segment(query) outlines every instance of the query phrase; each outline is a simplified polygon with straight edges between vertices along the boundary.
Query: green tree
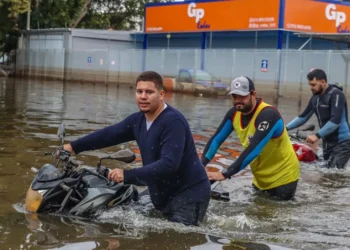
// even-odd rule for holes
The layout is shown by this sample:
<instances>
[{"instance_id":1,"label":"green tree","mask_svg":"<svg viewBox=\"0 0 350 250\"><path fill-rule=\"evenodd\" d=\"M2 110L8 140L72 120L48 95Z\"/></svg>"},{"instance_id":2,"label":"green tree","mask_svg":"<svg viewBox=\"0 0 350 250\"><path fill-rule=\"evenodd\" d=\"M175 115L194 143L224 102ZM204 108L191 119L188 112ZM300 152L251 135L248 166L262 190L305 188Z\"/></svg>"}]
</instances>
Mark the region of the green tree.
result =
<instances>
[{"instance_id":1,"label":"green tree","mask_svg":"<svg viewBox=\"0 0 350 250\"><path fill-rule=\"evenodd\" d=\"M11 18L16 18L21 14L27 12L27 11L29 7L29 0L4 0L0 1L0 8L4 8L5 11L6 9L6 17Z\"/></svg>"},{"instance_id":2,"label":"green tree","mask_svg":"<svg viewBox=\"0 0 350 250\"><path fill-rule=\"evenodd\" d=\"M146 3L170 2L174 0L32 0L31 9L32 9L31 18L31 28L39 29L48 28L70 27L102 29L113 29L130 30L135 28L142 23L144 12L144 7ZM24 26L25 20L25 16L23 15L21 26ZM27 0L15 0L18 1L29 1Z\"/></svg>"},{"instance_id":3,"label":"green tree","mask_svg":"<svg viewBox=\"0 0 350 250\"><path fill-rule=\"evenodd\" d=\"M29 3L28 0L0 0L0 24L1 22L0 29L0 51L3 53L8 53L13 50L16 49L19 32L18 31L18 24L17 26L19 16L27 11L29 7Z\"/></svg>"},{"instance_id":4,"label":"green tree","mask_svg":"<svg viewBox=\"0 0 350 250\"><path fill-rule=\"evenodd\" d=\"M70 27L100 29L131 30L136 28L142 25L145 4L149 3L170 2L174 0L0 0L0 52L4 51L5 48L7 52L17 48L18 30L25 30L27 25L27 12L30 4L31 9L30 28L33 29L58 28Z\"/></svg>"},{"instance_id":5,"label":"green tree","mask_svg":"<svg viewBox=\"0 0 350 250\"><path fill-rule=\"evenodd\" d=\"M82 7L84 6L85 0L38 0L32 1L31 10L32 8L31 17L31 29L57 28L70 27L70 23L79 15Z\"/></svg>"},{"instance_id":6,"label":"green tree","mask_svg":"<svg viewBox=\"0 0 350 250\"><path fill-rule=\"evenodd\" d=\"M104 29L108 28L116 30L134 30L137 26L141 26L144 14L145 4L149 3L172 2L174 0L93 0L93 1L89 10L85 17L82 20L78 27L85 28L99 28ZM99 23L101 26L97 27Z\"/></svg>"}]
</instances>

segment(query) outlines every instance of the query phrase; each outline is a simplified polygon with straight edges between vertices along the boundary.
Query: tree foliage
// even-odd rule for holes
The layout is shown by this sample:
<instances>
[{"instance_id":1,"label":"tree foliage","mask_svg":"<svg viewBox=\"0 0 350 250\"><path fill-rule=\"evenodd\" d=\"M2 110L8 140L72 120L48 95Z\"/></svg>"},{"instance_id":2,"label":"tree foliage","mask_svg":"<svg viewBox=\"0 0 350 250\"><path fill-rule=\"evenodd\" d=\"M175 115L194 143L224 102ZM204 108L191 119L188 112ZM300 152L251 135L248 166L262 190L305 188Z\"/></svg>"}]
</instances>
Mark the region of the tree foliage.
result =
<instances>
[{"instance_id":1,"label":"tree foliage","mask_svg":"<svg viewBox=\"0 0 350 250\"><path fill-rule=\"evenodd\" d=\"M18 17L29 9L29 4L28 0L0 0L0 24L1 22L0 29L0 51L7 53L16 48L17 44L18 34Z\"/></svg>"},{"instance_id":2,"label":"tree foliage","mask_svg":"<svg viewBox=\"0 0 350 250\"><path fill-rule=\"evenodd\" d=\"M142 22L144 14L144 10L145 4L150 3L171 2L174 0L93 0L92 4L87 14L82 21L78 27L85 28L96 28L96 25L102 25L98 28L104 29L125 30L132 30L142 26Z\"/></svg>"},{"instance_id":3,"label":"tree foliage","mask_svg":"<svg viewBox=\"0 0 350 250\"><path fill-rule=\"evenodd\" d=\"M31 24L31 28L49 28L70 27L85 28L104 29L127 30L131 30L142 24L145 4L148 3L171 2L173 0L37 0L33 0L32 5Z\"/></svg>"},{"instance_id":4,"label":"tree foliage","mask_svg":"<svg viewBox=\"0 0 350 250\"><path fill-rule=\"evenodd\" d=\"M29 0L1 0L0 3L0 8L6 10L6 17L11 18L9 19L16 18L21 14L27 12L29 7Z\"/></svg>"},{"instance_id":5,"label":"tree foliage","mask_svg":"<svg viewBox=\"0 0 350 250\"><path fill-rule=\"evenodd\" d=\"M79 15L80 11L84 4L86 0L37 0L37 2L32 1L31 10L32 8L31 17L31 29L59 28L69 27L71 22Z\"/></svg>"},{"instance_id":6,"label":"tree foliage","mask_svg":"<svg viewBox=\"0 0 350 250\"><path fill-rule=\"evenodd\" d=\"M33 29L58 28L70 28L68 27L99 29L128 30L132 30L141 27L143 19L145 3L173 2L170 0L0 0L0 36L0 51L4 51L4 45L7 44L6 51L15 49L18 36L18 30L26 30L27 14L29 6L29 1L31 9L30 28Z\"/></svg>"}]
</instances>

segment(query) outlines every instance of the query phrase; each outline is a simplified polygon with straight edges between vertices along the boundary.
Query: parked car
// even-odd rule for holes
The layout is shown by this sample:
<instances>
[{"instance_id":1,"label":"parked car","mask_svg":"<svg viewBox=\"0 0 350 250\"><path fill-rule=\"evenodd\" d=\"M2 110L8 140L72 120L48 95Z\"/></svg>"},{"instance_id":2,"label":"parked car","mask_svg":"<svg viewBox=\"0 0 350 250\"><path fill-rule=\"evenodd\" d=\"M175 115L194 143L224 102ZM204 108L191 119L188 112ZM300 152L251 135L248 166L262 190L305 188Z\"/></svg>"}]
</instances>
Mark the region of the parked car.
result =
<instances>
[{"instance_id":1,"label":"parked car","mask_svg":"<svg viewBox=\"0 0 350 250\"><path fill-rule=\"evenodd\" d=\"M184 69L180 69L178 74L176 78L176 84L180 86L182 92L189 92L197 94L208 94L221 95L225 95L229 93L229 86L223 82L219 79L207 72L202 70Z\"/></svg>"}]
</instances>

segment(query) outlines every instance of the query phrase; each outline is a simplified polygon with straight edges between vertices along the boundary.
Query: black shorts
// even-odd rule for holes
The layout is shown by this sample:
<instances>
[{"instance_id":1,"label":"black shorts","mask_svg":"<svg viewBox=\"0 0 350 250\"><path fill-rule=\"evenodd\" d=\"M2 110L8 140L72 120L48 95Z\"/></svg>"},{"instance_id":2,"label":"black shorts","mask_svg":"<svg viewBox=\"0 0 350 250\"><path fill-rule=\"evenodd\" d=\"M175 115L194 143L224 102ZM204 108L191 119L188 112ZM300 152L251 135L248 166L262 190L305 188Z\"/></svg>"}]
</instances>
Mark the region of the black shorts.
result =
<instances>
[{"instance_id":1,"label":"black shorts","mask_svg":"<svg viewBox=\"0 0 350 250\"><path fill-rule=\"evenodd\" d=\"M340 169L344 168L350 158L350 142L349 140L340 143L329 149L324 149L323 153L323 157L326 162L327 160L326 167L329 168L336 168Z\"/></svg>"},{"instance_id":2,"label":"black shorts","mask_svg":"<svg viewBox=\"0 0 350 250\"><path fill-rule=\"evenodd\" d=\"M281 200L289 200L293 198L294 198L298 182L298 180L293 182L292 182L281 186L266 190L261 190L258 188L253 184L253 189L259 193L266 193L270 196L276 199Z\"/></svg>"},{"instance_id":3,"label":"black shorts","mask_svg":"<svg viewBox=\"0 0 350 250\"><path fill-rule=\"evenodd\" d=\"M176 208L171 206L171 205L167 207L163 210L163 214L166 216L169 221L175 222L182 223L185 225L191 225L198 226L198 223L203 221L207 211L207 209L209 205L209 201L207 202L203 202L187 203L176 207Z\"/></svg>"},{"instance_id":4,"label":"black shorts","mask_svg":"<svg viewBox=\"0 0 350 250\"><path fill-rule=\"evenodd\" d=\"M169 221L175 222L182 223L186 225L193 225L198 226L198 222L199 223L203 221L207 211L209 205L210 199L209 195L207 201L203 202L189 202L184 204L180 204L177 202L171 202L164 208L158 208ZM149 192L147 188L139 195L142 196L149 195Z\"/></svg>"}]
</instances>

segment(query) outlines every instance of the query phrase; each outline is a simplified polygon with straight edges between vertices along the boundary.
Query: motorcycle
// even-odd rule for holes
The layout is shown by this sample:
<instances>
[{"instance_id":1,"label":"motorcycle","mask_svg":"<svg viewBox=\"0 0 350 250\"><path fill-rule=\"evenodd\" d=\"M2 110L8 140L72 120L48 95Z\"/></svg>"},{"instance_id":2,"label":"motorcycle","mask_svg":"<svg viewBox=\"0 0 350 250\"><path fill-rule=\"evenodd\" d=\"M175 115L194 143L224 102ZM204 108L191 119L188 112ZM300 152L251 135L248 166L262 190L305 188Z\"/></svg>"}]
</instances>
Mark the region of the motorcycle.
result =
<instances>
[{"instance_id":1,"label":"motorcycle","mask_svg":"<svg viewBox=\"0 0 350 250\"><path fill-rule=\"evenodd\" d=\"M119 205L131 203L131 200L137 201L139 198L138 190L132 185L126 185L123 183L116 183L107 179L109 169L101 165L102 161L107 159L121 161L119 162L129 163L133 162L136 158L135 154L130 149L124 149L112 154L100 158L96 168L82 165L71 157L71 154L63 149L65 133L64 124L61 124L58 130L58 136L62 141L60 146L52 153L45 153L45 155L51 155L51 164L45 164L39 170L31 168L36 174L27 192L25 200L25 207L29 212L40 213L53 213L64 214L73 216L88 217L94 216L96 212L105 209L109 209Z\"/></svg>"},{"instance_id":2,"label":"motorcycle","mask_svg":"<svg viewBox=\"0 0 350 250\"><path fill-rule=\"evenodd\" d=\"M304 162L313 162L319 160L319 156L315 153L315 149L313 149L305 143L306 135L301 133L301 132L312 131L316 128L314 124L310 124L310 125L303 129L297 130L298 131L294 134L289 133L289 137L290 137L293 148L297 156L299 161Z\"/></svg>"}]
</instances>

